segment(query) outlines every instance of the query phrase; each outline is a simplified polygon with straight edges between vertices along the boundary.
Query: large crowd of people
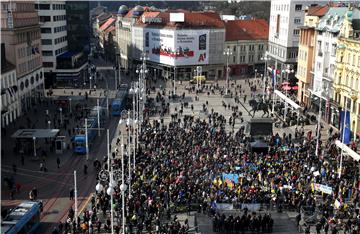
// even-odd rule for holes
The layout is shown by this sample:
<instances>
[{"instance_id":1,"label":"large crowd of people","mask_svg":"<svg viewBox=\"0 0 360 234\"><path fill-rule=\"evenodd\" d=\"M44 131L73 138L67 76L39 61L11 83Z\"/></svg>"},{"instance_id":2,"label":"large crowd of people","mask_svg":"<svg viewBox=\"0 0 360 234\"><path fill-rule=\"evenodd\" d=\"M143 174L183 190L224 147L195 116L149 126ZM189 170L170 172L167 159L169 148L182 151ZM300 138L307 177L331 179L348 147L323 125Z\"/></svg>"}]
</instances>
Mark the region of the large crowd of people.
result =
<instances>
[{"instance_id":1,"label":"large crowd of people","mask_svg":"<svg viewBox=\"0 0 360 234\"><path fill-rule=\"evenodd\" d=\"M310 132L305 133L302 127L297 128L294 137L291 133L275 134L263 139L268 145L268 150L255 152L250 145L251 138L245 135L244 129L234 132L224 131L227 123L225 116L212 110L208 112L208 118L201 120L193 116L185 115L180 112L172 117L172 122L167 125L160 121L151 121L147 120L143 123L139 149L136 153L136 170L131 172L131 194L126 196L126 226L128 233L141 233L145 230L149 233L186 233L189 226L171 218L171 214L179 210L188 209L195 204L212 217L214 222L214 231L222 233L242 233L246 231L271 232L274 222L270 215L253 213L227 217L217 213L219 203L243 204L254 203L266 204L270 207L276 206L278 210L289 209L299 212L301 218L306 220L304 209L316 215L315 223L316 229L337 233L341 229L351 233L360 233L360 228L358 167L349 157L344 157L342 171L339 171L340 153L335 144L335 140L339 139L338 133L329 133L327 141L322 143L320 156L315 156L316 136ZM95 225L101 229L108 229L110 220L102 225L96 216L101 210L105 215L110 207L110 198L105 192L106 186L104 191L97 193L92 202L92 210L90 215L84 215L84 227L95 231ZM121 224L121 200L120 181L114 191L114 207L117 224ZM168 106L160 93L154 100L163 106L162 116L169 112ZM113 168L121 168L120 150L113 154ZM330 188L330 192L320 191L318 184ZM241 118L237 108L233 108L234 118ZM100 167L106 167L106 158L99 163ZM230 174L235 177L231 179L223 177ZM88 219L92 223L88 228ZM128 158L125 153L125 164ZM126 131L132 131L129 126ZM116 231L121 229L116 225ZM182 104L181 109L186 108Z\"/></svg>"}]
</instances>

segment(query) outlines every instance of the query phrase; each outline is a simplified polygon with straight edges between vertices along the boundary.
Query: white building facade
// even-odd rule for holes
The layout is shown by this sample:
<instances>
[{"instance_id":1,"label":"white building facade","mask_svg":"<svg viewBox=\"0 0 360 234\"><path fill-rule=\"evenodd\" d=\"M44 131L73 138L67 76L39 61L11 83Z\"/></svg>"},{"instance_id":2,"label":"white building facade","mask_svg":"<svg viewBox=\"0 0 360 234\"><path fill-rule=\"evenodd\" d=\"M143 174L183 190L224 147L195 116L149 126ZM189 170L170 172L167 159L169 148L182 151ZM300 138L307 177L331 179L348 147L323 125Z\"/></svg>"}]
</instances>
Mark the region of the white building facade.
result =
<instances>
[{"instance_id":1,"label":"white building facade","mask_svg":"<svg viewBox=\"0 0 360 234\"><path fill-rule=\"evenodd\" d=\"M66 11L65 6L65 1L40 1L34 6L38 10L39 18L40 18L41 36L42 51L44 72L47 73L51 71L56 73L56 57L64 53L68 50L67 31Z\"/></svg>"},{"instance_id":2,"label":"white building facade","mask_svg":"<svg viewBox=\"0 0 360 234\"><path fill-rule=\"evenodd\" d=\"M286 69L289 64L294 69L295 68L297 60L300 35L300 27L304 24L305 10L307 6L327 3L327 1L301 0L271 0L271 7L269 29L269 52L268 54L271 60L271 65L276 69L281 71ZM280 71L278 77L282 80Z\"/></svg>"},{"instance_id":3,"label":"white building facade","mask_svg":"<svg viewBox=\"0 0 360 234\"><path fill-rule=\"evenodd\" d=\"M21 112L19 99L18 84L16 76L16 70L15 66L11 65L11 68L1 72L1 126L4 127L8 126L11 123L19 116Z\"/></svg>"}]
</instances>

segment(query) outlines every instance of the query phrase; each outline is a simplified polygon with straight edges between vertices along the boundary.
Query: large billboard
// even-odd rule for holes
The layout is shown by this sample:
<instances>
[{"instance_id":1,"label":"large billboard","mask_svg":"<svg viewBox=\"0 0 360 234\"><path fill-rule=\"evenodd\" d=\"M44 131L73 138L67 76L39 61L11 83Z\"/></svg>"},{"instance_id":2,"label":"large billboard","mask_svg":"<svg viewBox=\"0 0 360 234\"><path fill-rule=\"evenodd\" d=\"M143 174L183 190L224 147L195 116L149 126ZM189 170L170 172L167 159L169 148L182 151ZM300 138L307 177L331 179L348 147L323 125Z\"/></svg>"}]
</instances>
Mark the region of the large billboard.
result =
<instances>
[{"instance_id":1,"label":"large billboard","mask_svg":"<svg viewBox=\"0 0 360 234\"><path fill-rule=\"evenodd\" d=\"M208 64L209 48L209 30L180 30L158 29L152 29L144 28L144 46L150 61L175 66L189 65Z\"/></svg>"}]
</instances>

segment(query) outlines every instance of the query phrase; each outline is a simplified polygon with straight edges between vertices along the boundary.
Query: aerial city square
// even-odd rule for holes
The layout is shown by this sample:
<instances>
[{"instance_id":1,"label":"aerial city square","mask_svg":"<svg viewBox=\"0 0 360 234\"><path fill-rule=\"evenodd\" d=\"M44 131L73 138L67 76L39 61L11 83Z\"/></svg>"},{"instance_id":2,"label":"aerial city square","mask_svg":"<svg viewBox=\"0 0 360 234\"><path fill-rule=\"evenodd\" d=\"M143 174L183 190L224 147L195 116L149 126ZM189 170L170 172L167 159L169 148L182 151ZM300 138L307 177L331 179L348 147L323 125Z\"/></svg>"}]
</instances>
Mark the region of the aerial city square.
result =
<instances>
[{"instance_id":1,"label":"aerial city square","mask_svg":"<svg viewBox=\"0 0 360 234\"><path fill-rule=\"evenodd\" d=\"M142 233L165 234L253 234L257 233L360 234L360 140L360 2L355 0L335 1L309 0L219 1L99 1L46 0L1 0L1 234L52 234L85 233L138 234Z\"/></svg>"}]
</instances>

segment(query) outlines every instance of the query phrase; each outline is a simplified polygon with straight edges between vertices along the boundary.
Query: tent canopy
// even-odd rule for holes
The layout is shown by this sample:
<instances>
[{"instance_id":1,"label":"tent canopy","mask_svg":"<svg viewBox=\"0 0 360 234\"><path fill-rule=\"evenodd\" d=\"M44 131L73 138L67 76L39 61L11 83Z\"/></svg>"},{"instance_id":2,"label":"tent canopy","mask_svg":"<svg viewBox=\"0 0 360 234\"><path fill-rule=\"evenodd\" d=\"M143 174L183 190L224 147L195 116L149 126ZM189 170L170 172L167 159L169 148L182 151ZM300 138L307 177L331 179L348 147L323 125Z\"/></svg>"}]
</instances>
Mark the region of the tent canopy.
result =
<instances>
[{"instance_id":1,"label":"tent canopy","mask_svg":"<svg viewBox=\"0 0 360 234\"><path fill-rule=\"evenodd\" d=\"M19 129L11 136L12 138L21 139L30 139L37 138L35 139L42 138L52 138L56 137L60 130L58 129Z\"/></svg>"}]
</instances>

